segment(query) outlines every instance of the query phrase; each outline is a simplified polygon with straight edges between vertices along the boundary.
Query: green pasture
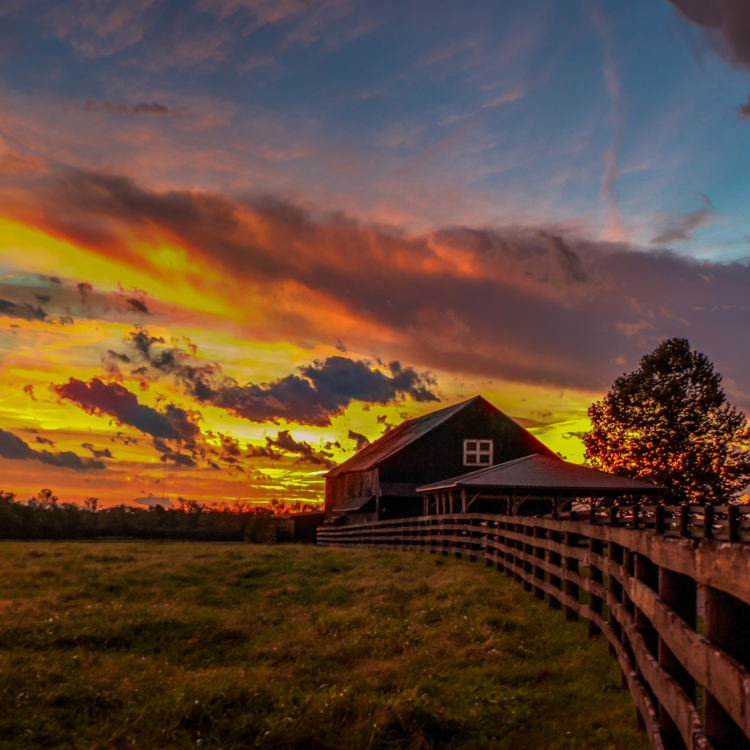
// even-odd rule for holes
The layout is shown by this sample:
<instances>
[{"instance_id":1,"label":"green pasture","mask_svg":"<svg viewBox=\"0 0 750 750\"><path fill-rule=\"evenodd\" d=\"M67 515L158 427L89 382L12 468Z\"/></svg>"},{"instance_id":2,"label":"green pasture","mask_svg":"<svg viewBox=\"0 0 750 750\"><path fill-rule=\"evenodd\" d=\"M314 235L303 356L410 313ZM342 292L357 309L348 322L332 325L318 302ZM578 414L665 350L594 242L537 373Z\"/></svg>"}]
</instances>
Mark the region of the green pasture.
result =
<instances>
[{"instance_id":1,"label":"green pasture","mask_svg":"<svg viewBox=\"0 0 750 750\"><path fill-rule=\"evenodd\" d=\"M603 640L587 641L585 623L570 624L509 579L480 565L426 554L242 544L129 542L120 543L0 542L0 748L231 748L375 750L379 748L461 748L645 750L649 743L636 729L635 708Z\"/></svg>"}]
</instances>

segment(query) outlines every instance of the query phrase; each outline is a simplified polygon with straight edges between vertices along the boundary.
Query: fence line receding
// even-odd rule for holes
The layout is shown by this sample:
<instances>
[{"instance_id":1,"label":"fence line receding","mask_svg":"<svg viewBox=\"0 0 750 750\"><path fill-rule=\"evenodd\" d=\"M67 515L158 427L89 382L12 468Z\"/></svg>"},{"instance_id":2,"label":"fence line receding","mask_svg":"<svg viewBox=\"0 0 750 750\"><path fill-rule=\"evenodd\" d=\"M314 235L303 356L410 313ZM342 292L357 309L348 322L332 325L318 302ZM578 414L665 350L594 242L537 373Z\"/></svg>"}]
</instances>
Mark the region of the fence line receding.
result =
<instances>
[{"instance_id":1,"label":"fence line receding","mask_svg":"<svg viewBox=\"0 0 750 750\"><path fill-rule=\"evenodd\" d=\"M617 506L602 512L586 513L586 520L479 514L447 514L343 526L318 527L318 545L425 551L481 559L519 582L554 609L564 609L567 620L587 619L590 638L603 634L622 669L623 679L635 700L639 718L655 750L750 750L750 543L750 520L747 509L736 506Z\"/></svg>"}]
</instances>

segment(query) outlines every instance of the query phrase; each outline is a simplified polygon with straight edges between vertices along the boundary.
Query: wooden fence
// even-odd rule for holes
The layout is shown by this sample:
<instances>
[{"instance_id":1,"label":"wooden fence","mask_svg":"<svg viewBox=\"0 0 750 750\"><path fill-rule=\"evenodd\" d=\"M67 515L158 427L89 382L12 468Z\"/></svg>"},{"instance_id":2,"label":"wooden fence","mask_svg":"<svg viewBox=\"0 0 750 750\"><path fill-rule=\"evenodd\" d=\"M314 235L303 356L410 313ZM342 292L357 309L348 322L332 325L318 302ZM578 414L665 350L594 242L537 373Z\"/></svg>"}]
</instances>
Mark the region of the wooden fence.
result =
<instances>
[{"instance_id":1,"label":"wooden fence","mask_svg":"<svg viewBox=\"0 0 750 750\"><path fill-rule=\"evenodd\" d=\"M746 508L698 506L619 506L586 516L584 520L478 514L449 514L345 526L318 527L318 545L425 551L481 559L520 582L555 609L564 608L567 620L588 619L590 638L603 633L621 667L624 680L636 703L639 719L655 749L748 750L750 746L750 548L750 525Z\"/></svg>"}]
</instances>

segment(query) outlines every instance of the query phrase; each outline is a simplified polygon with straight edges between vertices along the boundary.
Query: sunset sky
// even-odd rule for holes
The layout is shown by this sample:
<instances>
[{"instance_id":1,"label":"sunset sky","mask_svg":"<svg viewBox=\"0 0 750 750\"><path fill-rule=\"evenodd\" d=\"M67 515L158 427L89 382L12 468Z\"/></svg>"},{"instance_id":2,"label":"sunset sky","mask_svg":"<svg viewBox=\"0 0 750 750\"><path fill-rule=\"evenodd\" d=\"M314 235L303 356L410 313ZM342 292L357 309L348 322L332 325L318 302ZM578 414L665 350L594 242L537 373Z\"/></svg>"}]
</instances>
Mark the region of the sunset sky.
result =
<instances>
[{"instance_id":1,"label":"sunset sky","mask_svg":"<svg viewBox=\"0 0 750 750\"><path fill-rule=\"evenodd\" d=\"M25 498L48 486L65 502L144 503L180 496L206 502L322 501L323 473L401 421L480 393L565 457L582 462L587 406L666 337L683 336L715 363L730 401L750 413L750 4L745 0L554 0L363 2L356 0L4 0L0 5L0 488Z\"/></svg>"}]
</instances>

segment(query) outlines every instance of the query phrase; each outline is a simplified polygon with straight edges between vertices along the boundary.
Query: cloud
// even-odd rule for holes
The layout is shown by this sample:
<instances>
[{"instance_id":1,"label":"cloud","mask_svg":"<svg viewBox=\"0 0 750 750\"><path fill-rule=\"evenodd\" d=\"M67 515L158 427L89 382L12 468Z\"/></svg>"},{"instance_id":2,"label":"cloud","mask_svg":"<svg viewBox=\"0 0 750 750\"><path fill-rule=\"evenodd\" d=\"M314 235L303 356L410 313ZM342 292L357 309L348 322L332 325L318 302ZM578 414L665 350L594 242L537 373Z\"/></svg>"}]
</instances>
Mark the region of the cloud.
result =
<instances>
[{"instance_id":1,"label":"cloud","mask_svg":"<svg viewBox=\"0 0 750 750\"><path fill-rule=\"evenodd\" d=\"M0 316L22 319L31 322L38 321L60 325L72 322L76 318L104 320L117 320L130 323L142 319L143 314L152 314L146 303L146 294L138 289L125 290L120 287L118 291L108 292L97 290L90 282L63 280L38 274L21 274L14 277L7 277L0 281Z\"/></svg>"},{"instance_id":2,"label":"cloud","mask_svg":"<svg viewBox=\"0 0 750 750\"><path fill-rule=\"evenodd\" d=\"M571 283L588 281L588 276L584 268L580 258L565 242L562 237L541 231L540 236L548 240L555 253L558 262L566 280Z\"/></svg>"},{"instance_id":3,"label":"cloud","mask_svg":"<svg viewBox=\"0 0 750 750\"><path fill-rule=\"evenodd\" d=\"M33 401L37 401L37 400L34 393L34 387L32 384L28 384L24 386L23 387L23 392L27 394L31 399Z\"/></svg>"},{"instance_id":4,"label":"cloud","mask_svg":"<svg viewBox=\"0 0 750 750\"><path fill-rule=\"evenodd\" d=\"M205 192L146 190L124 177L67 169L41 178L25 196L45 229L76 242L84 235L89 251L142 268L143 259L131 250L139 242L156 244L166 236L199 268L208 268L222 280L221 295L234 306L237 321L252 299L254 322L242 329L249 338L271 330L281 339L302 345L331 342L331 311L335 311L336 329L351 349L379 345L379 352L394 361L407 361L417 374L427 370L562 388L602 389L620 374L616 357L634 362L666 336L683 336L714 360L743 393L750 392L750 357L736 343L736 332L750 323L746 290L750 284L750 270L746 265L700 262L667 250L594 240L556 226L450 226L413 234L391 226L362 223L342 213L312 212L290 202L263 198L236 200ZM210 403L254 421L286 419L324 426L356 396L407 388L399 396L421 386L390 371L367 374L355 360L321 362L272 383L243 385L222 375L220 368L148 336L142 342L153 351L139 354L134 341L127 353L135 366L148 365L154 374L172 374L200 403ZM205 276L184 279L206 294ZM648 322L638 335L628 335L623 327ZM335 373L340 369L351 374L352 390ZM423 380L428 394L437 392Z\"/></svg>"},{"instance_id":5,"label":"cloud","mask_svg":"<svg viewBox=\"0 0 750 750\"><path fill-rule=\"evenodd\" d=\"M114 458L112 454L108 448L100 449L96 449L91 443L85 443L80 446L90 451L97 458Z\"/></svg>"},{"instance_id":6,"label":"cloud","mask_svg":"<svg viewBox=\"0 0 750 750\"><path fill-rule=\"evenodd\" d=\"M656 236L651 241L652 244L660 244L660 245L689 240L695 231L715 221L718 214L714 209L709 206L689 213L677 216Z\"/></svg>"},{"instance_id":7,"label":"cloud","mask_svg":"<svg viewBox=\"0 0 750 750\"><path fill-rule=\"evenodd\" d=\"M356 450L359 451L365 447L370 444L369 439L365 436L350 429L348 433L348 438L356 441Z\"/></svg>"},{"instance_id":8,"label":"cloud","mask_svg":"<svg viewBox=\"0 0 750 750\"><path fill-rule=\"evenodd\" d=\"M748 95L746 104L741 105L736 108L736 110L742 120L747 120L750 116L750 95Z\"/></svg>"},{"instance_id":9,"label":"cloud","mask_svg":"<svg viewBox=\"0 0 750 750\"><path fill-rule=\"evenodd\" d=\"M5 299L0 298L0 315L12 318L25 320L29 322L46 320L47 314L38 306L35 308L28 304L24 304L20 305Z\"/></svg>"},{"instance_id":10,"label":"cloud","mask_svg":"<svg viewBox=\"0 0 750 750\"><path fill-rule=\"evenodd\" d=\"M54 442L46 438L37 435L35 438L34 442L38 444L45 444L54 447Z\"/></svg>"},{"instance_id":11,"label":"cloud","mask_svg":"<svg viewBox=\"0 0 750 750\"><path fill-rule=\"evenodd\" d=\"M144 301L140 299L136 298L128 298L125 300L127 304L132 310L142 313L147 314L150 312L149 311Z\"/></svg>"},{"instance_id":12,"label":"cloud","mask_svg":"<svg viewBox=\"0 0 750 750\"><path fill-rule=\"evenodd\" d=\"M69 451L64 451L52 453L46 450L38 451L34 450L23 440L10 432L0 429L0 457L8 459L39 461L43 464L59 468L69 468L77 471L92 470L100 470L106 468L103 463L94 459L82 458L73 452Z\"/></svg>"},{"instance_id":13,"label":"cloud","mask_svg":"<svg viewBox=\"0 0 750 750\"><path fill-rule=\"evenodd\" d=\"M155 438L188 442L194 440L200 433L200 429L192 420L192 415L185 410L172 404L167 405L163 411L139 403L137 396L118 383L106 383L96 377L86 382L71 377L67 383L53 386L53 390L59 397L73 402L89 413L110 416L123 425L129 425Z\"/></svg>"},{"instance_id":14,"label":"cloud","mask_svg":"<svg viewBox=\"0 0 750 750\"><path fill-rule=\"evenodd\" d=\"M336 466L335 462L331 460L330 455L324 451L318 452L314 451L310 444L304 441L299 442L294 439L289 430L278 431L276 438L267 437L266 440L269 451L275 448L288 453L297 453L301 455L300 462L326 466L326 468L332 468Z\"/></svg>"},{"instance_id":15,"label":"cloud","mask_svg":"<svg viewBox=\"0 0 750 750\"><path fill-rule=\"evenodd\" d=\"M131 333L127 341L135 355L155 371L171 375L186 387L191 396L201 403L208 403L254 422L285 420L305 424L324 426L330 425L332 417L340 414L353 401L386 404L406 395L419 402L439 401L432 389L436 381L430 373L420 372L395 360L388 365L390 375L371 368L369 362L334 356L299 368L300 375L291 374L268 383L240 385L236 380L221 373L218 365L207 363L197 364L192 354L178 347L164 347L164 339L151 336L144 328ZM138 368L133 373L141 374Z\"/></svg>"},{"instance_id":16,"label":"cloud","mask_svg":"<svg viewBox=\"0 0 750 750\"><path fill-rule=\"evenodd\" d=\"M151 507L161 506L165 508L173 508L173 503L166 497L157 497L150 494L148 496L132 499L130 502L140 505Z\"/></svg>"},{"instance_id":17,"label":"cloud","mask_svg":"<svg viewBox=\"0 0 750 750\"><path fill-rule=\"evenodd\" d=\"M750 69L750 4L745 0L669 0L681 13L686 19L710 32L718 32L720 41L718 45L714 39L709 40L716 51L720 53L736 66Z\"/></svg>"},{"instance_id":18,"label":"cloud","mask_svg":"<svg viewBox=\"0 0 750 750\"><path fill-rule=\"evenodd\" d=\"M190 111L184 107L172 107L155 102L148 103L142 102L135 104L115 104L108 102L97 102L94 100L87 100L83 108L87 112L103 112L107 114L140 115L155 115L177 117L188 115Z\"/></svg>"}]
</instances>

